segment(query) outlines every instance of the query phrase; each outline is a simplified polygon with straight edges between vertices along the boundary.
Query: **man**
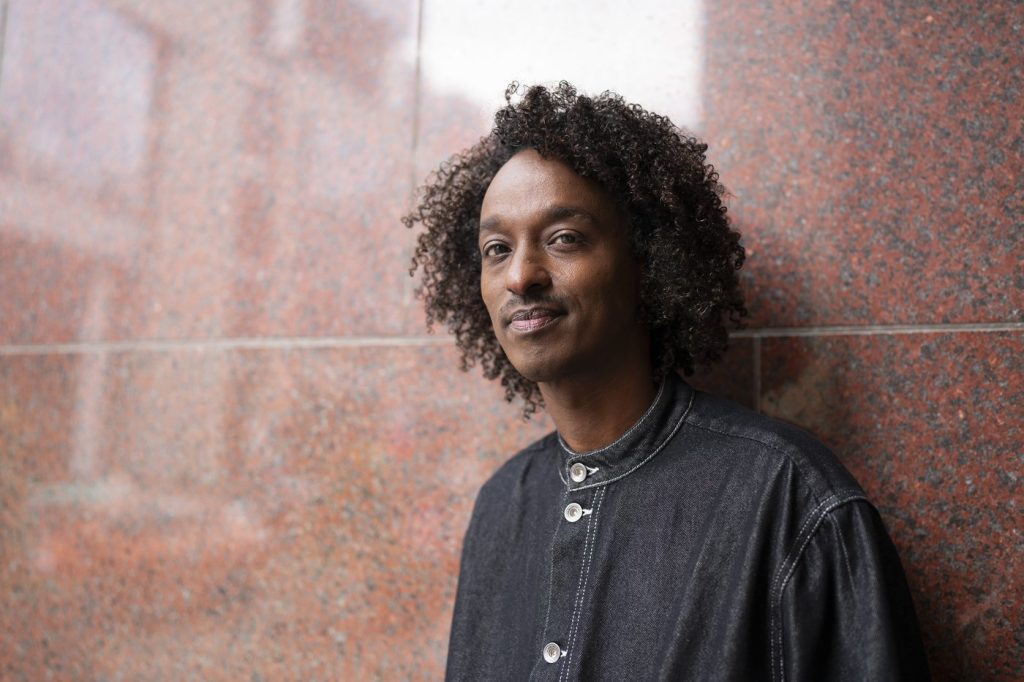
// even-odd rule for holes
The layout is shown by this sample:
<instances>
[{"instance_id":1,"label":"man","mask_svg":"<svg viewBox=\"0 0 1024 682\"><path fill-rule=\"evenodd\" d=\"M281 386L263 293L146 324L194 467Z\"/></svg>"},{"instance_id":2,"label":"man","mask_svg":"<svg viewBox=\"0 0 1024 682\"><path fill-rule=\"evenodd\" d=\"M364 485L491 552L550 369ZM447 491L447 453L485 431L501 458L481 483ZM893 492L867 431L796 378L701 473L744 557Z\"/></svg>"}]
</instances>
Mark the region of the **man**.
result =
<instances>
[{"instance_id":1,"label":"man","mask_svg":"<svg viewBox=\"0 0 1024 682\"><path fill-rule=\"evenodd\" d=\"M512 87L490 135L446 164L426 185L421 204L404 222L424 225L413 264L421 269L428 321L448 324L463 354L463 368L480 362L487 378L500 378L508 398L522 397L526 415L543 405L558 430L512 457L481 489L465 539L446 673L451 680L927 680L927 668L903 571L880 519L853 478L824 447L804 432L690 388L676 373L718 359L727 342L727 323L746 315L736 276L744 253L727 219L716 174L705 158L706 145L684 135L668 121L608 93L590 99L564 83L553 89L532 87L517 101Z\"/></svg>"}]
</instances>

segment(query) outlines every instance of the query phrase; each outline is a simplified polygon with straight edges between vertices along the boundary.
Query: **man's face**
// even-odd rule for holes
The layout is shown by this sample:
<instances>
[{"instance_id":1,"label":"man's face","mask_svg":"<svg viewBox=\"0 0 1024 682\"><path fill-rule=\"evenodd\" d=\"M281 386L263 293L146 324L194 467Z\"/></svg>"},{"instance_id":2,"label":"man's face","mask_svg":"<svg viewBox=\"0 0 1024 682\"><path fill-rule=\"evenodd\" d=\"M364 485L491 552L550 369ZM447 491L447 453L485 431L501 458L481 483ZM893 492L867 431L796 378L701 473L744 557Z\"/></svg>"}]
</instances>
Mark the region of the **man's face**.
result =
<instances>
[{"instance_id":1,"label":"man's face","mask_svg":"<svg viewBox=\"0 0 1024 682\"><path fill-rule=\"evenodd\" d=\"M578 377L595 378L649 352L647 329L637 321L639 267L632 255L624 215L597 184L583 178L559 160L546 159L532 149L515 154L496 174L483 199L479 237L481 257L481 293L499 342L515 368L528 379L542 383Z\"/></svg>"}]
</instances>

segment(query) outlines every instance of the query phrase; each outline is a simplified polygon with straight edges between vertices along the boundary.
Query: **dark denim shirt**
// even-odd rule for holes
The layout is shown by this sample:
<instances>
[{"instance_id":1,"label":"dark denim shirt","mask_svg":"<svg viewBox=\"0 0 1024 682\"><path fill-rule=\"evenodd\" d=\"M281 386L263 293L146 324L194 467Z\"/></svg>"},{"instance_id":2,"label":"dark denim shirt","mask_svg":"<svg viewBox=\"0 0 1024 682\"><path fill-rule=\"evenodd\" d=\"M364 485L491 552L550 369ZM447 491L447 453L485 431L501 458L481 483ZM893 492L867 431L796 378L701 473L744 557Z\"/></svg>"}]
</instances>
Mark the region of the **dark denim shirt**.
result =
<instances>
[{"instance_id":1,"label":"dark denim shirt","mask_svg":"<svg viewBox=\"0 0 1024 682\"><path fill-rule=\"evenodd\" d=\"M697 391L672 374L645 415L613 445L587 453L574 453L554 432L513 457L481 488L465 539L447 663L448 680L927 680L928 672L913 607L900 562L878 514L854 479L823 445L799 429Z\"/></svg>"}]
</instances>

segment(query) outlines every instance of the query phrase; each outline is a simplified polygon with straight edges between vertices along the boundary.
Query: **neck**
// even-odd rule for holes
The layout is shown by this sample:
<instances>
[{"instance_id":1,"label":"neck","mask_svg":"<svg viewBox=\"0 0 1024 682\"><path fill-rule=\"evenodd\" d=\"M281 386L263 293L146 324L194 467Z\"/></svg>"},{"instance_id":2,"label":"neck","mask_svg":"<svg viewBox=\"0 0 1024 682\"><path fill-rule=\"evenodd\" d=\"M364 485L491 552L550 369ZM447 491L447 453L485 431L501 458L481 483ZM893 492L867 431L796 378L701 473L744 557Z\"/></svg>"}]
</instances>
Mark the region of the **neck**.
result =
<instances>
[{"instance_id":1,"label":"neck","mask_svg":"<svg viewBox=\"0 0 1024 682\"><path fill-rule=\"evenodd\" d=\"M649 359L637 366L629 366L608 375L570 378L539 384L546 408L563 440L576 452L585 452L601 448L612 443L636 423L652 403L656 393Z\"/></svg>"}]
</instances>

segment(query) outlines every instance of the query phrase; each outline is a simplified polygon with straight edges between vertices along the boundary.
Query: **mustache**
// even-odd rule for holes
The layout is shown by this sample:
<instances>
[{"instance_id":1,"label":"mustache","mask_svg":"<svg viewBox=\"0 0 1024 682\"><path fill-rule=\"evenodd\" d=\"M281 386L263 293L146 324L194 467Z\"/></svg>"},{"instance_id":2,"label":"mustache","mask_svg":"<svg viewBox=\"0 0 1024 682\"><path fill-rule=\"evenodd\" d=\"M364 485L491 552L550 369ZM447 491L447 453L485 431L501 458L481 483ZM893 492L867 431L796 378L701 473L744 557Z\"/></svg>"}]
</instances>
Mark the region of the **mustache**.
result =
<instances>
[{"instance_id":1,"label":"mustache","mask_svg":"<svg viewBox=\"0 0 1024 682\"><path fill-rule=\"evenodd\" d=\"M564 311L567 307L559 297L548 294L538 294L536 295L513 295L501 306L500 313L504 319L508 319L515 311L523 308L536 307L549 308L556 311Z\"/></svg>"}]
</instances>

